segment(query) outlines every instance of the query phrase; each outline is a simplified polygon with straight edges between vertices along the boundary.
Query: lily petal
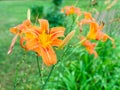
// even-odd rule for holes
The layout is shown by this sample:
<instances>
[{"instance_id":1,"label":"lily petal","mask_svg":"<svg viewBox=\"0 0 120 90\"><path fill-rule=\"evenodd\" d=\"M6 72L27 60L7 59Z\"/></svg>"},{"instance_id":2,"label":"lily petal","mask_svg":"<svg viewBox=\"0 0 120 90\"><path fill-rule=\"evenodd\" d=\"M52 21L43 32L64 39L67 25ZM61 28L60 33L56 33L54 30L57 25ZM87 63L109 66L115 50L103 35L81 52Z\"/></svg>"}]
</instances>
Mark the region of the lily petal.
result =
<instances>
[{"instance_id":1,"label":"lily petal","mask_svg":"<svg viewBox=\"0 0 120 90\"><path fill-rule=\"evenodd\" d=\"M84 45L86 49L90 54L94 54L95 56L95 58L99 56L98 55L96 51L94 49L96 45L96 43L92 43L88 40L86 40L82 43L83 47ZM80 38L83 40L86 38L84 37Z\"/></svg>"},{"instance_id":2,"label":"lily petal","mask_svg":"<svg viewBox=\"0 0 120 90\"><path fill-rule=\"evenodd\" d=\"M64 35L65 28L63 27L53 27L55 28L51 28L50 32L51 38L52 40L58 37L63 37Z\"/></svg>"},{"instance_id":3,"label":"lily petal","mask_svg":"<svg viewBox=\"0 0 120 90\"><path fill-rule=\"evenodd\" d=\"M44 62L44 63L48 66L55 64L56 64L57 60L56 55L53 49L51 48L53 47L44 47L46 48L42 47L41 50L41 55Z\"/></svg>"},{"instance_id":4,"label":"lily petal","mask_svg":"<svg viewBox=\"0 0 120 90\"><path fill-rule=\"evenodd\" d=\"M25 46L26 46L26 50L32 50L37 47L39 47L37 43L37 40L35 39L29 39L31 40L27 40Z\"/></svg>"},{"instance_id":5,"label":"lily petal","mask_svg":"<svg viewBox=\"0 0 120 90\"><path fill-rule=\"evenodd\" d=\"M62 40L58 39L54 39L51 43L52 46L60 46L62 42Z\"/></svg>"},{"instance_id":6,"label":"lily petal","mask_svg":"<svg viewBox=\"0 0 120 90\"><path fill-rule=\"evenodd\" d=\"M98 24L95 22L91 22L90 25L90 30L87 35L87 38L90 39L96 39L96 35L98 27Z\"/></svg>"},{"instance_id":7,"label":"lily petal","mask_svg":"<svg viewBox=\"0 0 120 90\"><path fill-rule=\"evenodd\" d=\"M84 15L85 19L89 20L93 20L91 13L87 12L84 12Z\"/></svg>"},{"instance_id":8,"label":"lily petal","mask_svg":"<svg viewBox=\"0 0 120 90\"><path fill-rule=\"evenodd\" d=\"M10 29L10 32L14 34L17 34L19 32L18 28L14 27Z\"/></svg>"},{"instance_id":9,"label":"lily petal","mask_svg":"<svg viewBox=\"0 0 120 90\"><path fill-rule=\"evenodd\" d=\"M43 33L44 32L49 33L49 24L47 20L43 19L40 19L38 20L40 24L40 27Z\"/></svg>"},{"instance_id":10,"label":"lily petal","mask_svg":"<svg viewBox=\"0 0 120 90\"><path fill-rule=\"evenodd\" d=\"M38 42L36 38L26 39L27 38L22 38L21 37L20 42L21 47L27 50L34 50L34 49L39 47L39 46Z\"/></svg>"}]
</instances>

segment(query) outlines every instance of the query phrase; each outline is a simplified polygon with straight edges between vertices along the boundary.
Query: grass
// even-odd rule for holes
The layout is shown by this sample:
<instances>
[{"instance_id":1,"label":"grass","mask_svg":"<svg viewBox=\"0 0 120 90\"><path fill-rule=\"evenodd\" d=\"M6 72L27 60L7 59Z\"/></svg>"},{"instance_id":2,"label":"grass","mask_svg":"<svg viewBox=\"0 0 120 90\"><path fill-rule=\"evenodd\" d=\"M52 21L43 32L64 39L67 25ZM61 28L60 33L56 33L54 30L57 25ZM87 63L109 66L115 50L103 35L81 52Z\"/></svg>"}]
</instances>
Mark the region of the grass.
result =
<instances>
[{"instance_id":1,"label":"grass","mask_svg":"<svg viewBox=\"0 0 120 90\"><path fill-rule=\"evenodd\" d=\"M116 47L115 49L111 48L111 42L109 41L105 42L107 43L98 42L98 48L96 48L100 58L94 59L93 55L89 55L84 49L83 47L77 48L74 51L74 48L69 45L65 47L63 51L57 52L58 59L62 60L56 65L51 77L45 88L45 90L120 90L120 73L119 75L120 69L120 47L119 42L120 44L119 38L120 40L119 33L119 21L114 21L111 23L109 23L109 20L117 18L120 18L119 11L117 12L113 15L111 11L115 10L119 10L120 6L120 2L119 2L109 10L107 11L103 9L107 6L103 6L103 2L104 1L100 0L98 6L95 6L96 9L101 12L99 18L98 16L98 20L102 20L101 19L105 21L106 25L105 30L105 32L112 36L115 39ZM15 75L16 73L18 77L16 79L17 86L16 90L39 90L47 76L49 71L51 67L45 67L43 64L42 73L42 77L43 75L42 82L39 78L37 66L35 53L31 52L27 52L20 48L18 40L11 55L7 55L7 51L14 35L12 35L9 31L10 28L17 25L26 19L26 13L27 9L33 5L42 5L46 8L52 6L51 1L51 0L40 1L36 0L36 1L27 0L25 1L0 1L0 33L0 90L13 90L14 86L15 79ZM83 10L91 11L93 9L88 7L89 3L89 2L84 3L86 2L80 0L80 1L77 6L78 6ZM71 5L76 2L71 0L69 1L65 0L63 4L63 6L67 5ZM42 65L41 62L41 57L39 57L40 65ZM105 14L106 12L105 18L103 19L103 14ZM71 39L71 43L74 42L74 37L72 41Z\"/></svg>"}]
</instances>

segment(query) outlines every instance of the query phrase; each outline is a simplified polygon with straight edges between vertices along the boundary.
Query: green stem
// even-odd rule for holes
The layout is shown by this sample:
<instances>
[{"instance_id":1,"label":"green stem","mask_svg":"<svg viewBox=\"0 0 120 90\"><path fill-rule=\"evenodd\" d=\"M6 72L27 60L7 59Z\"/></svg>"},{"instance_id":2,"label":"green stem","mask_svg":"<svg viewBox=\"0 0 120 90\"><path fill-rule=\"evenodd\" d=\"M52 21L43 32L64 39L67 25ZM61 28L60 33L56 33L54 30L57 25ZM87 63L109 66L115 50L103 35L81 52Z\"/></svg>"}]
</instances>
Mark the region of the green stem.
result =
<instances>
[{"instance_id":1,"label":"green stem","mask_svg":"<svg viewBox=\"0 0 120 90\"><path fill-rule=\"evenodd\" d=\"M18 63L17 64L15 74L14 86L14 90L16 90L17 84L18 84L17 80L18 76L18 71L20 67L25 60L26 56L26 51L25 51L21 61Z\"/></svg>"},{"instance_id":2,"label":"green stem","mask_svg":"<svg viewBox=\"0 0 120 90\"><path fill-rule=\"evenodd\" d=\"M79 2L79 0L76 0L75 4L73 5L76 6L77 6Z\"/></svg>"},{"instance_id":3,"label":"green stem","mask_svg":"<svg viewBox=\"0 0 120 90\"><path fill-rule=\"evenodd\" d=\"M54 64L51 69L47 78L45 81L45 84L43 85L41 90L45 90L44 89L52 73L55 66Z\"/></svg>"},{"instance_id":4,"label":"green stem","mask_svg":"<svg viewBox=\"0 0 120 90\"><path fill-rule=\"evenodd\" d=\"M38 56L36 56L37 64L39 75L41 78L41 71L39 63Z\"/></svg>"},{"instance_id":5,"label":"green stem","mask_svg":"<svg viewBox=\"0 0 120 90\"><path fill-rule=\"evenodd\" d=\"M74 23L75 23L75 18L73 14L72 17L71 24L68 30L67 31L66 35L72 31Z\"/></svg>"},{"instance_id":6,"label":"green stem","mask_svg":"<svg viewBox=\"0 0 120 90\"><path fill-rule=\"evenodd\" d=\"M73 14L72 17L71 29L70 27L71 31L72 29L72 28L75 22L75 18Z\"/></svg>"},{"instance_id":7,"label":"green stem","mask_svg":"<svg viewBox=\"0 0 120 90\"><path fill-rule=\"evenodd\" d=\"M16 68L15 76L14 85L14 90L16 90L17 83L18 71L17 73L18 69Z\"/></svg>"}]
</instances>

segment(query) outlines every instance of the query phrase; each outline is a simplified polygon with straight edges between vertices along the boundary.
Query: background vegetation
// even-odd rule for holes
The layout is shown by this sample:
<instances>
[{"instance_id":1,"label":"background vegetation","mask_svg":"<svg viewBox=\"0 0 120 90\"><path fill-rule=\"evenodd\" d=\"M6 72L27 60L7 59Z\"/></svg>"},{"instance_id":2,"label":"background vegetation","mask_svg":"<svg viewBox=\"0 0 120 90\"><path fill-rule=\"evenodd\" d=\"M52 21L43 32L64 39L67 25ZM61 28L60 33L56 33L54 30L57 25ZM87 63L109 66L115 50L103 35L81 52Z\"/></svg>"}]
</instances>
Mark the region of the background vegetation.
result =
<instances>
[{"instance_id":1,"label":"background vegetation","mask_svg":"<svg viewBox=\"0 0 120 90\"><path fill-rule=\"evenodd\" d=\"M60 60L56 66L55 64L55 68L45 88L45 90L120 90L120 36L120 27L119 29L120 23L120 1L118 0L118 1L113 7L108 10L106 10L107 5L104 4L104 0L97 0L98 5L94 6L90 6L90 0L79 0L79 3L76 5L81 8L82 11L89 11L93 13L94 13L93 8L100 12L98 16L93 16L99 21L103 21L105 22L105 26L104 31L115 39L116 48L112 48L111 42L109 40L105 43L101 42L98 42L98 47L96 49L99 55L99 57L95 59L93 55L89 55L87 51L82 46L78 48L78 47L74 48L71 43L74 42L74 37L71 41L64 49L65 50L57 52L58 60ZM15 82L16 84L16 90L40 90L40 88L46 79L46 77L47 77L51 67L46 67L46 66L42 64L41 57L39 57L40 65L42 65L42 82L40 77L39 76L37 66L35 53L31 52L27 52L22 49L19 44L19 42L17 42L15 46L11 55L7 55L7 52L12 39L14 35L9 32L9 29L19 24L24 20L26 19L26 15L27 9L32 7L35 6L43 6L46 12L43 13L48 14L46 13L49 8L53 7L54 5L51 0L28 0L22 1L18 0L14 1L6 1L2 0L4 1L0 1L0 90L13 90L15 86ZM77 1L75 0L63 0L63 4L59 7L62 7L66 5L72 5ZM66 33L69 28L71 24L69 19L69 23L66 27Z\"/></svg>"}]
</instances>

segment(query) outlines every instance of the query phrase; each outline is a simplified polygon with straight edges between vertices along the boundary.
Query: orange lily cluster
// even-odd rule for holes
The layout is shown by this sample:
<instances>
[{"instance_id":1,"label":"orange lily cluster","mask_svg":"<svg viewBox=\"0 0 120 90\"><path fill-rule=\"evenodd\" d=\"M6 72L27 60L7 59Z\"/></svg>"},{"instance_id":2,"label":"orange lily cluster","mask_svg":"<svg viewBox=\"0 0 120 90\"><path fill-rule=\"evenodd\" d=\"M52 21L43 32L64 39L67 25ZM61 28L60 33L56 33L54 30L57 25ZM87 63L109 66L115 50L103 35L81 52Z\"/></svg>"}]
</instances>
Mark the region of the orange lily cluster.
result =
<instances>
[{"instance_id":1,"label":"orange lily cluster","mask_svg":"<svg viewBox=\"0 0 120 90\"><path fill-rule=\"evenodd\" d=\"M91 13L87 12L84 12L84 19L80 20L80 23L79 21L78 25L80 28L80 33L82 30L82 26L86 24L89 24L90 25L90 29L87 34L86 37L84 36L81 37L81 42L79 42L83 44L82 45L86 47L86 49L90 54L94 54L96 58L98 55L94 48L95 48L96 44L95 43L91 43L90 39L91 40L98 40L96 41L101 40L105 42L108 38L109 39L112 41L114 47L115 47L114 43L114 39L111 38L111 37L104 33L102 31L104 27L104 23L98 24L96 20L92 17ZM66 16L74 14L76 14L78 17L82 15L82 13L80 9L81 8L78 8L74 6L65 6L65 7L61 9L61 13L62 12L66 14ZM76 21L78 19L77 17Z\"/></svg>"},{"instance_id":2,"label":"orange lily cluster","mask_svg":"<svg viewBox=\"0 0 120 90\"><path fill-rule=\"evenodd\" d=\"M57 27L49 28L49 24L47 20L43 19L40 19L38 20L40 25L39 27L32 24L30 20L26 20L21 24L17 26L10 29L11 32L16 35L13 40L9 50L8 53L8 54L11 53L13 47L15 43L18 36L20 36L20 43L21 47L28 51L30 51L30 50L35 52L40 56L42 57L44 63L48 66L55 64L56 64L57 60L56 54L53 48L53 46L60 47L58 48L63 48L69 41L73 36L75 32L75 27L74 30L69 33L64 40L59 39L59 37L63 37L64 35L65 28L63 27ZM94 54L96 58L98 55L96 51L95 50L96 43L92 43L91 40L101 40L105 42L108 39L110 39L114 46L114 39L113 39L109 36L103 32L102 31L104 27L104 23L98 24L96 20L92 17L91 13L85 12L84 13L84 19L80 20L80 21L77 26L79 26L81 30L84 24L89 24L90 28L90 29L87 34L86 37L84 36L81 37L81 41L80 42L86 49L90 54ZM80 15L82 15L81 9L74 6L67 6L63 8L62 8L61 12L65 13L67 16L72 14L76 14L77 16L75 22L78 20Z\"/></svg>"},{"instance_id":3,"label":"orange lily cluster","mask_svg":"<svg viewBox=\"0 0 120 90\"><path fill-rule=\"evenodd\" d=\"M112 42L114 46L114 39L113 39L109 36L106 34L102 32L104 25L104 23L102 23L99 25L95 19L94 19L90 13L86 12L84 14L84 19L82 19L79 23L80 28L83 28L81 27L85 24L89 24L90 25L90 29L89 32L88 32L86 37L82 37L82 43L83 41L82 45L84 45L90 54L94 54L96 58L98 56L95 50L94 51L94 47L97 45L94 43L93 44L89 42L91 41L89 40L101 40L105 42L107 39L110 39Z\"/></svg>"},{"instance_id":4,"label":"orange lily cluster","mask_svg":"<svg viewBox=\"0 0 120 90\"><path fill-rule=\"evenodd\" d=\"M57 46L57 47L61 45L62 41L57 37L63 37L64 35L65 28L63 27L55 27L50 29L49 26L49 24L47 20L43 19L39 19L40 27L32 25L32 24L29 19L25 21L21 24L15 27L10 29L10 30L12 33L20 36L20 44L22 47L23 48L28 51L31 50L35 52L40 56L42 57L44 63L48 66L55 64L57 62L57 58L54 49L53 51L53 46Z\"/></svg>"},{"instance_id":5,"label":"orange lily cluster","mask_svg":"<svg viewBox=\"0 0 120 90\"><path fill-rule=\"evenodd\" d=\"M70 15L75 14L79 16L82 14L80 8L78 8L74 6L65 6L65 7L61 9L61 12L66 14L66 16Z\"/></svg>"},{"instance_id":6,"label":"orange lily cluster","mask_svg":"<svg viewBox=\"0 0 120 90\"><path fill-rule=\"evenodd\" d=\"M85 37L81 37L81 41L83 41L82 45L86 47L86 49L90 54L94 54L96 58L97 56L98 58L98 55L96 51L94 49L96 45L96 43L91 43L89 39L88 41Z\"/></svg>"}]
</instances>

